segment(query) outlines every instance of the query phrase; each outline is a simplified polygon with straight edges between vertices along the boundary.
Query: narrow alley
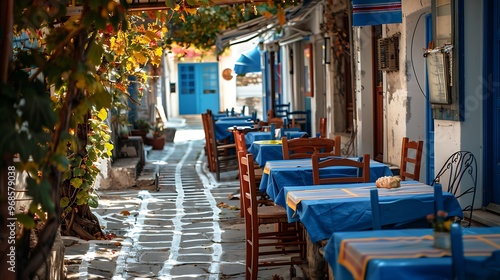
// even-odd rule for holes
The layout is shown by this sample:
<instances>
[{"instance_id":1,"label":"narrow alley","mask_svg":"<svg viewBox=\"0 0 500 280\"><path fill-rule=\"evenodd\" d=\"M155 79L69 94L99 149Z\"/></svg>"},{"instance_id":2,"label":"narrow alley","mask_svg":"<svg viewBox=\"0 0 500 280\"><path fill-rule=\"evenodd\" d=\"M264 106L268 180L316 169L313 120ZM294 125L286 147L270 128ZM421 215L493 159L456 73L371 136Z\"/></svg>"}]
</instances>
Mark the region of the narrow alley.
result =
<instances>
[{"instance_id":1,"label":"narrow alley","mask_svg":"<svg viewBox=\"0 0 500 280\"><path fill-rule=\"evenodd\" d=\"M229 200L229 195L239 190L239 183L236 177L236 172L224 172L220 182L215 181L213 175L207 170L205 155L203 151L204 136L201 124L191 124L185 127L178 129L174 143L167 143L162 151L149 151L141 178L153 178L155 174L159 173L159 184L149 183L143 186L131 187L125 190L100 191L99 207L94 210L106 232L117 236L111 240L85 241L71 237L63 237L66 248L65 259L67 279L244 279L245 248L244 237L244 221L239 216L239 200ZM290 279L290 267L266 267L259 270L259 279ZM302 275L300 269L296 269L298 276Z\"/></svg>"}]
</instances>

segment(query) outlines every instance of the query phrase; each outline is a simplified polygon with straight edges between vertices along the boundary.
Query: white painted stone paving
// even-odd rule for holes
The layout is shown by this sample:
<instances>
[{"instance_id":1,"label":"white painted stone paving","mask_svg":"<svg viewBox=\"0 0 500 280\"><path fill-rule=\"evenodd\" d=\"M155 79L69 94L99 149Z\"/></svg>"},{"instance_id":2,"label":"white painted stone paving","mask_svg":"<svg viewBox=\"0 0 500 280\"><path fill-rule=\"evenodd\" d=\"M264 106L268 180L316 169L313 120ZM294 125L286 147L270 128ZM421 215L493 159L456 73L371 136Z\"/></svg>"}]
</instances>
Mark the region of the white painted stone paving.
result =
<instances>
[{"instance_id":1,"label":"white painted stone paving","mask_svg":"<svg viewBox=\"0 0 500 280\"><path fill-rule=\"evenodd\" d=\"M220 182L216 181L211 173L207 171L205 156L203 151L204 137L200 124L178 128L174 143L167 143L163 151L150 151L142 176L152 176L159 172L159 191L155 190L154 184L144 187L132 187L125 190L100 191L99 207L94 210L106 232L114 233L117 237L111 240L84 241L73 237L63 237L66 247L65 259L68 279L239 279L244 279L245 261L244 222L239 216L239 200L229 200L228 196L239 188L235 172L224 172ZM274 275L289 279L289 267L268 267L259 269L259 279L273 279ZM298 276L302 275L300 269L296 269ZM219 203L226 207L219 207Z\"/></svg>"}]
</instances>

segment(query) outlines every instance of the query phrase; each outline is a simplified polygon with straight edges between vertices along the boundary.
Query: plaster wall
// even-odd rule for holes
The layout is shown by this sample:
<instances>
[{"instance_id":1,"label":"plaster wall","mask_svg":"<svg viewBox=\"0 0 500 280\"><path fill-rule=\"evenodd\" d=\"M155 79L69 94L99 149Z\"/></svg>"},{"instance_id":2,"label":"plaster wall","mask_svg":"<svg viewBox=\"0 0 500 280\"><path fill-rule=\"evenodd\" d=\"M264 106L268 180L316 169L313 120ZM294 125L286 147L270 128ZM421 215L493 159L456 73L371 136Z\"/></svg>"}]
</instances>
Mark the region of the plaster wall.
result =
<instances>
[{"instance_id":1,"label":"plaster wall","mask_svg":"<svg viewBox=\"0 0 500 280\"><path fill-rule=\"evenodd\" d=\"M111 161L106 158L102 158L97 161L96 167L99 169L99 173L97 176L95 181L94 188L98 190L101 189L109 189L112 183L112 180L110 174L110 169Z\"/></svg>"},{"instance_id":2,"label":"plaster wall","mask_svg":"<svg viewBox=\"0 0 500 280\"><path fill-rule=\"evenodd\" d=\"M464 122L456 122L440 120L435 120L435 129L436 133L435 144L435 164L437 172L451 154L460 150L470 151L475 155L478 165L478 188L476 192L475 208L481 207L483 183L482 173L483 157L483 101L484 97L483 93L483 89L485 85L485 78L483 75L483 17L484 13L483 8L483 1L464 0L464 48L465 54L462 61L464 64Z\"/></svg>"},{"instance_id":3,"label":"plaster wall","mask_svg":"<svg viewBox=\"0 0 500 280\"><path fill-rule=\"evenodd\" d=\"M384 93L386 105L386 122L385 161L392 164L399 165L401 156L401 146L402 138L406 136L413 140L425 140L426 127L425 122L427 101L425 95L425 62L422 51L425 47L425 14L430 12L430 0L428 1L403 1L403 22L399 24L389 24L383 26L385 37L389 37L395 35L399 36L399 71L388 71L385 76L385 84ZM425 173L425 156L421 170Z\"/></svg>"},{"instance_id":4,"label":"plaster wall","mask_svg":"<svg viewBox=\"0 0 500 280\"><path fill-rule=\"evenodd\" d=\"M372 52L372 35L370 26L354 27L354 34L355 42L354 49L357 55L354 62L356 66L355 79L355 113L356 129L354 130L356 134L357 147L352 154L357 155L368 154L373 155L373 137L374 133L373 128L374 115L373 106L373 66L372 62L374 58Z\"/></svg>"},{"instance_id":5,"label":"plaster wall","mask_svg":"<svg viewBox=\"0 0 500 280\"><path fill-rule=\"evenodd\" d=\"M400 71L396 73L387 73L386 77L387 127L387 146L388 162L399 165L401 138L406 135L412 139L420 139L425 140L425 107L427 102L419 89L417 79L423 89L425 84L425 59L420 58L421 50L425 41L425 24L420 16L425 13L430 13L431 1L419 1L403 0L403 23L386 25L387 37L400 32L402 35L400 43ZM464 84L464 122L440 120L434 120L434 158L435 174L452 153L461 150L471 151L476 157L478 165L478 189L476 195L475 209L479 207L482 200L482 178L481 173L483 161L483 106L482 108L484 83L483 70L483 1L464 0L464 56L462 61L464 68L463 80ZM425 174L421 173L433 178L434 174ZM424 160L427 152L424 148ZM422 167L424 173L426 161Z\"/></svg>"},{"instance_id":6,"label":"plaster wall","mask_svg":"<svg viewBox=\"0 0 500 280\"><path fill-rule=\"evenodd\" d=\"M170 92L170 94L166 97L168 100L167 102L169 105L167 109L168 117L179 117L179 111L178 90L179 86L178 85L178 77L177 64L175 60L175 56L172 52L168 52L164 55L166 56L165 62L168 66L169 72L168 83L175 83L176 87L174 92Z\"/></svg>"},{"instance_id":7,"label":"plaster wall","mask_svg":"<svg viewBox=\"0 0 500 280\"><path fill-rule=\"evenodd\" d=\"M302 44L295 44L294 55L298 54L295 66L294 72L296 84L294 95L295 99L292 110L304 110L305 108L304 100L308 98L310 99L311 111L311 133L315 135L317 128L319 118L325 116L326 105L325 72L325 67L322 63L323 56L322 52L323 40L324 37L320 29L320 25L323 19L323 5L317 4L306 18L306 20L300 25L300 29L304 31L310 31L313 35L309 35L309 41L303 41ZM304 64L303 49L305 44L312 44L313 62L313 82L314 92L313 97L305 97L304 92L304 79L302 68ZM293 25L291 28L295 28Z\"/></svg>"}]
</instances>

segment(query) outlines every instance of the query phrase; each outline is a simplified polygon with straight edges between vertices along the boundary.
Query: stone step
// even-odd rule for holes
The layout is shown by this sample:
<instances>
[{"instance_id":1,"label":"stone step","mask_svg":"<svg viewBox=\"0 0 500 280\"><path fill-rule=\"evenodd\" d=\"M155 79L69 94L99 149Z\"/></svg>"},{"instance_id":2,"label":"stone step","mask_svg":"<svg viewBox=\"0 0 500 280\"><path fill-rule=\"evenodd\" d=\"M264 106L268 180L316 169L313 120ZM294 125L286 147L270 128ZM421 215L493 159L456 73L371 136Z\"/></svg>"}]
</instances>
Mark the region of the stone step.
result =
<instances>
[{"instance_id":1,"label":"stone step","mask_svg":"<svg viewBox=\"0 0 500 280\"><path fill-rule=\"evenodd\" d=\"M141 161L139 157L133 157L131 158L119 158L114 160L111 166L110 173L111 181L110 189L122 189L134 186L136 185L136 180L141 171L142 167Z\"/></svg>"}]
</instances>

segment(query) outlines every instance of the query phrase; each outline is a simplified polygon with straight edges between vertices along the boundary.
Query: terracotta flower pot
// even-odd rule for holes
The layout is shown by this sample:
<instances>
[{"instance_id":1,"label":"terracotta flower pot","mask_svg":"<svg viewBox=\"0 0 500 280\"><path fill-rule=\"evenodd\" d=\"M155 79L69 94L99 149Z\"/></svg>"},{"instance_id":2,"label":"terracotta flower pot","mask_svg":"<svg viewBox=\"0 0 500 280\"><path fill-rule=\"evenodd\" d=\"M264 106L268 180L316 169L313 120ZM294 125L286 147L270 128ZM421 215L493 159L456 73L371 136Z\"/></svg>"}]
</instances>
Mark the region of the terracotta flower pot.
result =
<instances>
[{"instance_id":1,"label":"terracotta flower pot","mask_svg":"<svg viewBox=\"0 0 500 280\"><path fill-rule=\"evenodd\" d=\"M162 137L152 138L147 137L145 143L146 144L152 146L153 149L156 150L163 150L163 148L165 143L165 139L162 135Z\"/></svg>"}]
</instances>

